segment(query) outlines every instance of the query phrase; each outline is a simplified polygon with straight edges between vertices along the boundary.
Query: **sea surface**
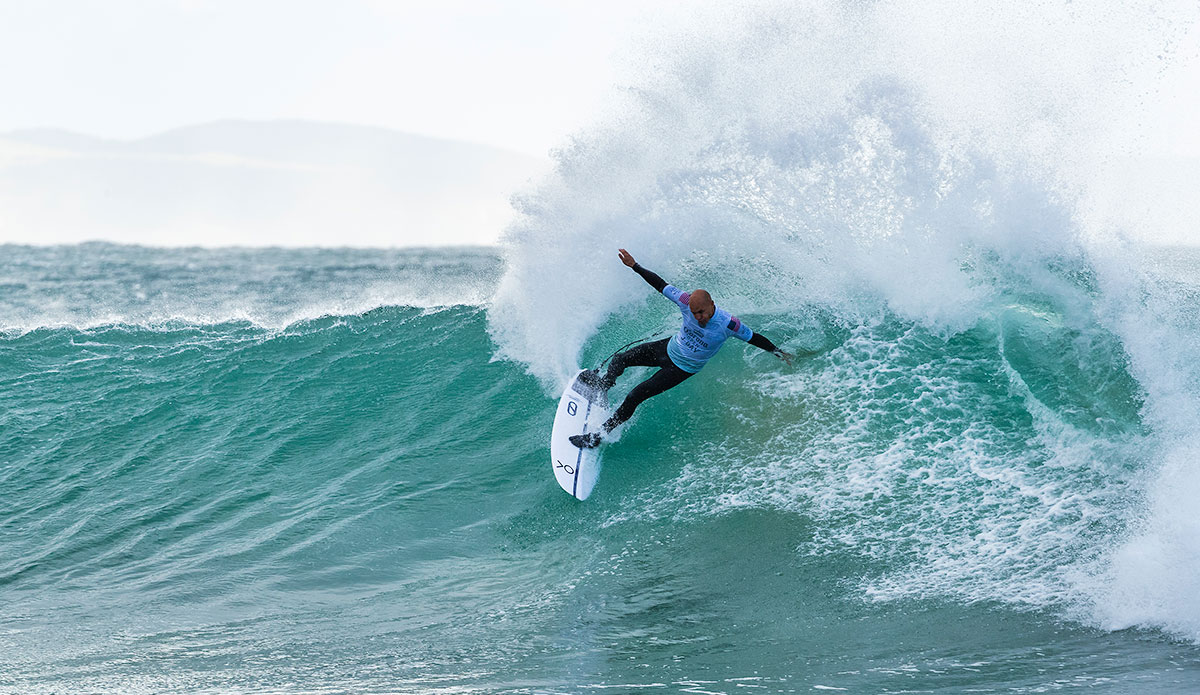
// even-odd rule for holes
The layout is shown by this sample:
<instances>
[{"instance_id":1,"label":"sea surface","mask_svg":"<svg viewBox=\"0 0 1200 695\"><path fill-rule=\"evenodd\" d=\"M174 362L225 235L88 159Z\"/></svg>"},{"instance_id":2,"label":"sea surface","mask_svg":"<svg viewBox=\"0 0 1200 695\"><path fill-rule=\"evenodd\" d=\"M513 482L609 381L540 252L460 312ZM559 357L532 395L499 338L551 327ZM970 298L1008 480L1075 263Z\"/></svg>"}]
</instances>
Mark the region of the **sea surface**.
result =
<instances>
[{"instance_id":1,"label":"sea surface","mask_svg":"<svg viewBox=\"0 0 1200 695\"><path fill-rule=\"evenodd\" d=\"M1200 619L1189 581L1154 562L1153 489L1172 443L1148 415L1148 392L1119 337L1078 311L1031 292L1007 297L973 324L941 333L888 313L851 321L817 309L742 312L743 320L794 350L814 350L791 367L735 340L696 378L646 403L604 454L604 471L593 497L581 504L556 486L546 446L560 383L540 380L523 363L498 358L491 298L506 269L498 250L168 250L86 243L69 247L0 247L0 691L13 693L210 692L276 693L851 692L1196 692L1200 685ZM640 298L581 345L581 364L594 364L640 332L674 326L677 311L621 265L622 279ZM1165 285L1190 307L1173 331L1194 331L1200 257L1194 250L1158 250ZM1079 302L1094 293L1089 274L1058 269ZM1151 586L1124 586L1129 562ZM1181 527L1194 522L1191 502L1175 512ZM1189 573L1198 560L1187 555L1169 559ZM633 370L616 391L627 390L646 370ZM1140 592L1154 592L1161 604L1138 605Z\"/></svg>"}]
</instances>

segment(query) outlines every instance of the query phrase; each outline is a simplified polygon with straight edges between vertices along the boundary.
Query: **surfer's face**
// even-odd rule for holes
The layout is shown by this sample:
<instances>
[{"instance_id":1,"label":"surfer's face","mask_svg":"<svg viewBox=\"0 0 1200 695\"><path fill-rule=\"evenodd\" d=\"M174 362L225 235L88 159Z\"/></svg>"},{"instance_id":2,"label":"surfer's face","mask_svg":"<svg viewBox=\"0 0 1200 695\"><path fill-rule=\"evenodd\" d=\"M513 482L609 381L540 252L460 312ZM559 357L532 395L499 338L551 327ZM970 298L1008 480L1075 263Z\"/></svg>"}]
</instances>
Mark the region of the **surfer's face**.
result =
<instances>
[{"instance_id":1,"label":"surfer's face","mask_svg":"<svg viewBox=\"0 0 1200 695\"><path fill-rule=\"evenodd\" d=\"M695 319L701 326L705 326L708 320L711 319L715 311L715 305L712 300L710 295L704 290L698 290L692 291L689 301L689 309Z\"/></svg>"}]
</instances>

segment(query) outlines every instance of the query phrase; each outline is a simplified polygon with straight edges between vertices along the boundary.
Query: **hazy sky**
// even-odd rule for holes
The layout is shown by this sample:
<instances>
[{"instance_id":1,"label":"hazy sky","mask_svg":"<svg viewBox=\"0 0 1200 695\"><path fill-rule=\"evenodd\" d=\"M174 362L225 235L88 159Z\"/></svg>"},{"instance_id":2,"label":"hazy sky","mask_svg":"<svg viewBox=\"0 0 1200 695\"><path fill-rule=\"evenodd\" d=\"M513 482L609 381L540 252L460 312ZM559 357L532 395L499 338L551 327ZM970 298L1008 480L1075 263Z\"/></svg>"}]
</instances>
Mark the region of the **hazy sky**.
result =
<instances>
[{"instance_id":1,"label":"hazy sky","mask_svg":"<svg viewBox=\"0 0 1200 695\"><path fill-rule=\"evenodd\" d=\"M429 0L0 0L0 133L23 128L57 128L110 138L134 139L176 128L225 119L305 119L385 127L404 132L489 144L540 157L600 117L615 85L638 83L638 56L660 36L678 34L702 8L716 8L731 16L765 0ZM1144 159L1143 170L1152 174L1170 168L1154 159L1162 155L1200 157L1200 26L1194 26L1194 0L1147 3L1149 16L1182 17L1192 30L1167 39L1158 60L1142 60L1138 72L1113 77L1113 90L1134 95L1134 106L1109 114L1116 140ZM46 231L34 224L18 225L9 220L0 237L23 241L48 239ZM1114 178L1112 196L1119 199L1131 175ZM45 198L54 209L69 192L53 190ZM1024 11L997 0L1001 18ZM1199 213L1192 204L1185 226L1190 237ZM1097 24L1113 23L1098 13ZM980 27L990 37L995 27Z\"/></svg>"},{"instance_id":2,"label":"hazy sky","mask_svg":"<svg viewBox=\"0 0 1200 695\"><path fill-rule=\"evenodd\" d=\"M55 127L113 138L134 138L181 126L226 118L260 119L301 118L384 126L404 131L486 143L541 156L592 115L615 77L629 40L678 8L683 2L540 0L415 2L379 0L300 1L288 0L4 0L0 5L0 133L18 128Z\"/></svg>"},{"instance_id":3,"label":"hazy sky","mask_svg":"<svg viewBox=\"0 0 1200 695\"><path fill-rule=\"evenodd\" d=\"M634 46L680 14L709 3L702 0L520 0L411 2L406 0L4 0L0 5L0 132L19 128L52 127L117 138L136 138L172 128L226 118L255 119L300 118L384 126L403 131L492 144L540 156L591 119L624 66L634 64ZM1149 149L1200 155L1200 134L1193 124L1200 118L1200 61L1195 48L1181 47L1168 74L1154 76L1162 85L1151 89L1139 121L1161 122L1161 128L1147 128Z\"/></svg>"}]
</instances>

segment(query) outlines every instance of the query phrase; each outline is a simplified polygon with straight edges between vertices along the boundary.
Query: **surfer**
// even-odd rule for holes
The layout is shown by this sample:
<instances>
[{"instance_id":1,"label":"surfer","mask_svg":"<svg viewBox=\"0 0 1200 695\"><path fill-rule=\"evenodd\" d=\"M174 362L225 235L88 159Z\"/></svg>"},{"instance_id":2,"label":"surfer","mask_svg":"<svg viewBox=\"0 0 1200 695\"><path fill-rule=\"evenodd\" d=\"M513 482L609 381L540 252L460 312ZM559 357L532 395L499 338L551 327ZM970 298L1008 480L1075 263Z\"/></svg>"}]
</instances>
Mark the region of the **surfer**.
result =
<instances>
[{"instance_id":1,"label":"surfer","mask_svg":"<svg viewBox=\"0 0 1200 695\"><path fill-rule=\"evenodd\" d=\"M685 292L669 284L653 272L640 266L625 249L619 249L619 259L680 308L683 320L679 332L670 338L639 344L614 356L603 377L596 369L581 373L580 380L599 390L607 391L629 366L659 367L658 371L632 389L617 410L602 426L602 431L572 436L570 442L581 449L599 446L603 436L630 418L640 403L679 384L696 373L719 351L726 339L732 336L771 353L790 364L793 355L780 349L764 336L755 333L735 316L717 307L708 292L702 289Z\"/></svg>"}]
</instances>

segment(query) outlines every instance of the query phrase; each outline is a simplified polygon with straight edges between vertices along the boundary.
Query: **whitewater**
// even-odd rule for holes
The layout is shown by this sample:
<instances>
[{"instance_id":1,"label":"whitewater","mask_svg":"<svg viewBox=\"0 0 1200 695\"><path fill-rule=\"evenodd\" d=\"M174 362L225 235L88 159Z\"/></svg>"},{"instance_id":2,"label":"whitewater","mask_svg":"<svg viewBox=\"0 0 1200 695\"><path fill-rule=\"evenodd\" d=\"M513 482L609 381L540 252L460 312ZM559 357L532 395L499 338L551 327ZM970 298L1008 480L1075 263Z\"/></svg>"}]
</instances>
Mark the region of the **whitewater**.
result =
<instances>
[{"instance_id":1,"label":"whitewater","mask_svg":"<svg viewBox=\"0 0 1200 695\"><path fill-rule=\"evenodd\" d=\"M1081 10L1072 4L1014 8L991 5L808 2L710 10L688 27L638 48L639 71L601 114L555 153L555 171L516 194L519 215L497 247L422 249L158 249L106 243L0 249L0 692L470 693L717 692L1196 692L1200 687L1200 321L1200 249L1150 244L1128 220L1146 201L1115 201L1096 181L1120 176L1129 144L1113 128L1137 101L1136 80L1183 42L1195 8ZM673 333L679 314L615 258L619 246L678 287L710 289L719 304L800 357L793 367L733 340L698 376L644 404L604 452L605 472L584 504L557 489L546 448L557 396L576 368L595 365L627 342ZM647 372L634 370L616 386L617 399Z\"/></svg>"}]
</instances>

